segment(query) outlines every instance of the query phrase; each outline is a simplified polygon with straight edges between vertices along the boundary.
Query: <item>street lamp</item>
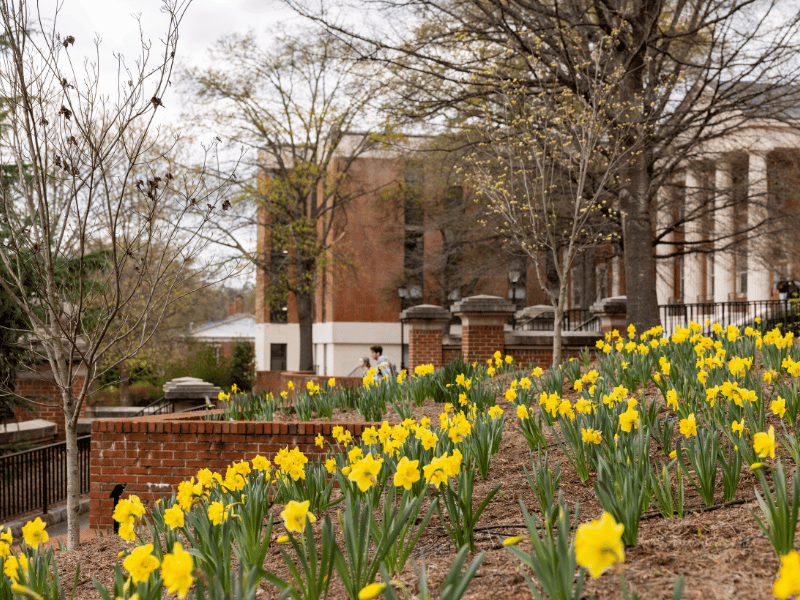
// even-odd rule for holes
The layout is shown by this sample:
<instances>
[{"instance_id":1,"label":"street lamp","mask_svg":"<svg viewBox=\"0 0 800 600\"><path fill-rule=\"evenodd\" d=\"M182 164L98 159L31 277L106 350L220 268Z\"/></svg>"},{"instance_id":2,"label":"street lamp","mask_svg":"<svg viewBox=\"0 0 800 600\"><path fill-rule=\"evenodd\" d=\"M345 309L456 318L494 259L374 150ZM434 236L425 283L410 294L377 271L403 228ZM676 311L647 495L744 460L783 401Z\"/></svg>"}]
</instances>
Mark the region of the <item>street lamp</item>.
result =
<instances>
[{"instance_id":1,"label":"street lamp","mask_svg":"<svg viewBox=\"0 0 800 600\"><path fill-rule=\"evenodd\" d=\"M509 280L512 284L511 297L513 303L516 311L517 305L517 284L521 278L522 274L521 270L515 268L511 268L508 272ZM512 316L512 327L516 329L516 318L515 313Z\"/></svg>"},{"instance_id":2,"label":"street lamp","mask_svg":"<svg viewBox=\"0 0 800 600\"><path fill-rule=\"evenodd\" d=\"M401 314L405 307L405 301L409 294L408 287L404 284L402 284L397 287L397 293L400 299ZM404 335L404 320L401 315L400 324L401 322L401 353L400 368L401 370L405 369Z\"/></svg>"}]
</instances>

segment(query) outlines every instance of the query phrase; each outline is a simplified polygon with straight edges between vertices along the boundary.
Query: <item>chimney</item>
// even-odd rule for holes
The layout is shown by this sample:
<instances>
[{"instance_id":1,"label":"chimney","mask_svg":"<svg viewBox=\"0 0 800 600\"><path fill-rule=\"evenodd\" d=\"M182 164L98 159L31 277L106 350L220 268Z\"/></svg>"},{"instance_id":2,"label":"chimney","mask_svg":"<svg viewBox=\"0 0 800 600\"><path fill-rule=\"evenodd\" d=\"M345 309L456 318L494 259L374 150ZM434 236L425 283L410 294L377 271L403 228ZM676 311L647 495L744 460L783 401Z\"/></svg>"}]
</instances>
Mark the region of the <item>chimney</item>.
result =
<instances>
[{"instance_id":1,"label":"chimney","mask_svg":"<svg viewBox=\"0 0 800 600\"><path fill-rule=\"evenodd\" d=\"M228 304L228 317L238 314L244 313L244 308L243 297L237 296L233 302Z\"/></svg>"}]
</instances>

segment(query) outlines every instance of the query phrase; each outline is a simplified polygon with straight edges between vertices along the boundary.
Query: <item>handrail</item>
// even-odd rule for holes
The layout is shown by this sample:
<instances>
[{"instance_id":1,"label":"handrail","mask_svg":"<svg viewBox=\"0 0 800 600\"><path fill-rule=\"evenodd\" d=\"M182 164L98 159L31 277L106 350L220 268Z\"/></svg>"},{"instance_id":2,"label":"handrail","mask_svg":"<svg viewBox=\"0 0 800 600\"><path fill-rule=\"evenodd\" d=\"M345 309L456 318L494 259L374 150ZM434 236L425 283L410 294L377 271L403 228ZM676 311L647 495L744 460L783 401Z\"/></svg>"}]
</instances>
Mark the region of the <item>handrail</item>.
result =
<instances>
[{"instance_id":1,"label":"handrail","mask_svg":"<svg viewBox=\"0 0 800 600\"><path fill-rule=\"evenodd\" d=\"M143 409L131 416L133 417L138 417L153 414L160 414L157 409L148 412L148 409L152 408L163 401L166 400L166 396L162 396L162 397L154 401L148 405L142 408ZM166 401L168 402L161 404L164 405L171 405L171 401Z\"/></svg>"}]
</instances>

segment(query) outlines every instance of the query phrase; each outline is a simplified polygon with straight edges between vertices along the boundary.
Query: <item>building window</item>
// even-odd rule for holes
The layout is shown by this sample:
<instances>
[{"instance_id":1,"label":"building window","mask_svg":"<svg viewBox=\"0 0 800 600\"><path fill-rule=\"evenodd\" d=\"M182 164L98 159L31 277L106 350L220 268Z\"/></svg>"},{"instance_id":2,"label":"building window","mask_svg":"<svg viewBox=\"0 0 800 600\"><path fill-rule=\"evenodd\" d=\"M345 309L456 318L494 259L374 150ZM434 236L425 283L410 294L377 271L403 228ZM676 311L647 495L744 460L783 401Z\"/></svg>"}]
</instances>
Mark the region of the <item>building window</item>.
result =
<instances>
[{"instance_id":1,"label":"building window","mask_svg":"<svg viewBox=\"0 0 800 600\"><path fill-rule=\"evenodd\" d=\"M708 256L707 265L707 297L713 300L715 296L715 258L713 254Z\"/></svg>"},{"instance_id":2,"label":"building window","mask_svg":"<svg viewBox=\"0 0 800 600\"><path fill-rule=\"evenodd\" d=\"M608 297L607 264L605 262L600 264L596 265L596 298L599 300Z\"/></svg>"},{"instance_id":3,"label":"building window","mask_svg":"<svg viewBox=\"0 0 800 600\"><path fill-rule=\"evenodd\" d=\"M404 203L404 222L405 226L404 245L404 280L408 283L411 292L418 291L418 297L410 292L410 298L417 300L422 298L423 292L424 244L424 222L423 193L424 173L421 166L410 165L406 168L405 176L406 193Z\"/></svg>"},{"instance_id":4,"label":"building window","mask_svg":"<svg viewBox=\"0 0 800 600\"><path fill-rule=\"evenodd\" d=\"M275 371L287 371L287 344L270 344L270 370Z\"/></svg>"},{"instance_id":5,"label":"building window","mask_svg":"<svg viewBox=\"0 0 800 600\"><path fill-rule=\"evenodd\" d=\"M286 302L273 299L270 303L270 323L288 323L288 308Z\"/></svg>"},{"instance_id":6,"label":"building window","mask_svg":"<svg viewBox=\"0 0 800 600\"><path fill-rule=\"evenodd\" d=\"M508 299L512 301L517 308L526 306L527 290L526 272L524 266L524 261L515 260L509 265L508 274Z\"/></svg>"},{"instance_id":7,"label":"building window","mask_svg":"<svg viewBox=\"0 0 800 600\"><path fill-rule=\"evenodd\" d=\"M678 289L677 302L684 303L685 284L685 256L678 257Z\"/></svg>"},{"instance_id":8,"label":"building window","mask_svg":"<svg viewBox=\"0 0 800 600\"><path fill-rule=\"evenodd\" d=\"M738 268L736 282L737 280L737 294L742 295L747 295L747 256L740 256L737 264Z\"/></svg>"}]
</instances>

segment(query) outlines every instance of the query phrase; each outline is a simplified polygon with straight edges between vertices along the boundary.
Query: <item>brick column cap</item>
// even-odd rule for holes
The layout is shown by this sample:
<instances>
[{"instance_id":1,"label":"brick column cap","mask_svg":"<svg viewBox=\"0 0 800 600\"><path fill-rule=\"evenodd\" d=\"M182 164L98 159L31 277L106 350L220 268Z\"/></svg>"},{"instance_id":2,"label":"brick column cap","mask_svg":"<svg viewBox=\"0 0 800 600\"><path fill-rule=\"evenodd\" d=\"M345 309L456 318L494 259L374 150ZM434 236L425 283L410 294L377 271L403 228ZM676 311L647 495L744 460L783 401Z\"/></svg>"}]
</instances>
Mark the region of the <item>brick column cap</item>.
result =
<instances>
[{"instance_id":1,"label":"brick column cap","mask_svg":"<svg viewBox=\"0 0 800 600\"><path fill-rule=\"evenodd\" d=\"M451 318L451 314L448 310L436 305L423 304L406 309L400 313L400 320L407 322L421 321L428 322L448 322Z\"/></svg>"},{"instance_id":2,"label":"brick column cap","mask_svg":"<svg viewBox=\"0 0 800 600\"><path fill-rule=\"evenodd\" d=\"M492 313L498 316L507 316L512 314L517 310L514 304L498 296L478 295L463 299L453 304L451 310L455 315L459 316L472 313Z\"/></svg>"}]
</instances>

